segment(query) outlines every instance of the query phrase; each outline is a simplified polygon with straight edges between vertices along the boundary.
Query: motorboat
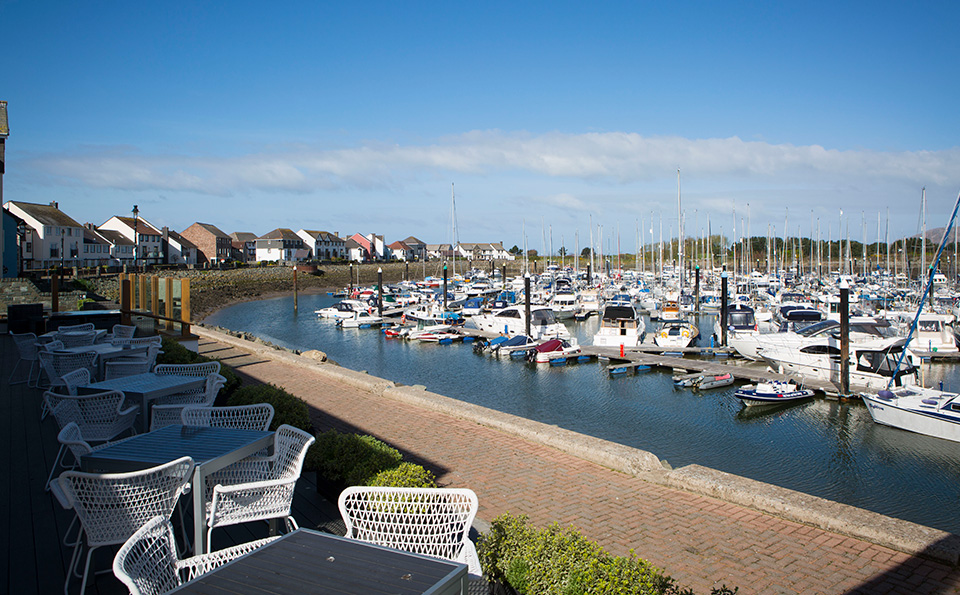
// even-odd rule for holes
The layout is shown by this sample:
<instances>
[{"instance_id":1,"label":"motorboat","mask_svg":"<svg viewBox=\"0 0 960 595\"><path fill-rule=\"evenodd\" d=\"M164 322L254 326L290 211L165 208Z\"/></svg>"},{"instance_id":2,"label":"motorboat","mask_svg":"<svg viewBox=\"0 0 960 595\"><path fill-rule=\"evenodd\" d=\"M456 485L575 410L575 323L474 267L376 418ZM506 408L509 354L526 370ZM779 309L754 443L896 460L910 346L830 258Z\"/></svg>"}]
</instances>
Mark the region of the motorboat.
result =
<instances>
[{"instance_id":1,"label":"motorboat","mask_svg":"<svg viewBox=\"0 0 960 595\"><path fill-rule=\"evenodd\" d=\"M404 311L401 317L403 324L410 323L428 325L451 324L461 321L462 317L458 314L453 312L444 311L442 305L436 302L429 302L427 303L421 303Z\"/></svg>"},{"instance_id":2,"label":"motorboat","mask_svg":"<svg viewBox=\"0 0 960 595\"><path fill-rule=\"evenodd\" d=\"M535 348L539 343L531 339L524 335L515 335L493 347L491 351L494 355L507 355L511 357L519 357L527 355L531 349Z\"/></svg>"},{"instance_id":3,"label":"motorboat","mask_svg":"<svg viewBox=\"0 0 960 595\"><path fill-rule=\"evenodd\" d=\"M960 395L931 388L916 386L903 386L861 395L873 420L878 423L918 433L953 441L960 442Z\"/></svg>"},{"instance_id":4,"label":"motorboat","mask_svg":"<svg viewBox=\"0 0 960 595\"><path fill-rule=\"evenodd\" d=\"M411 340L417 340L423 342L439 342L450 341L460 338L460 335L454 331L452 325L433 325L408 333L407 338Z\"/></svg>"},{"instance_id":5,"label":"motorboat","mask_svg":"<svg viewBox=\"0 0 960 595\"><path fill-rule=\"evenodd\" d=\"M849 381L851 386L861 390L879 390L887 387L888 383L901 386L918 384L918 369L904 356L905 363L898 371L897 366L906 342L906 338L886 338L859 342L851 340L849 348ZM840 337L829 335L806 341L800 345L765 347L759 353L774 370L782 374L798 375L805 379L818 379L840 385L841 360Z\"/></svg>"},{"instance_id":6,"label":"motorboat","mask_svg":"<svg viewBox=\"0 0 960 595\"><path fill-rule=\"evenodd\" d=\"M539 344L530 351L528 358L531 361L538 363L548 363L557 358L565 358L574 355L580 354L581 350L579 346L567 340L559 339L552 339Z\"/></svg>"},{"instance_id":7,"label":"motorboat","mask_svg":"<svg viewBox=\"0 0 960 595\"><path fill-rule=\"evenodd\" d=\"M315 313L322 318L338 319L345 318L352 318L355 312L369 310L369 305L365 302L359 300L349 299L345 299L329 307L321 309L315 310Z\"/></svg>"},{"instance_id":8,"label":"motorboat","mask_svg":"<svg viewBox=\"0 0 960 595\"><path fill-rule=\"evenodd\" d=\"M383 318L364 311L355 312L352 318L340 318L336 319L336 326L343 328L370 328L383 324Z\"/></svg>"},{"instance_id":9,"label":"motorboat","mask_svg":"<svg viewBox=\"0 0 960 595\"><path fill-rule=\"evenodd\" d=\"M809 398L814 396L814 391L810 389L798 388L795 383L787 381L775 381L761 382L754 385L746 385L736 391L735 395L745 406L771 405Z\"/></svg>"},{"instance_id":10,"label":"motorboat","mask_svg":"<svg viewBox=\"0 0 960 595\"><path fill-rule=\"evenodd\" d=\"M595 346L610 347L635 347L641 343L643 338L643 333L641 329L640 318L631 301L616 301L606 303L603 307L600 325L592 341Z\"/></svg>"},{"instance_id":11,"label":"motorboat","mask_svg":"<svg viewBox=\"0 0 960 595\"><path fill-rule=\"evenodd\" d=\"M705 374L700 376L699 379L694 386L697 390L706 390L728 386L733 384L734 378L732 374L728 373L722 374Z\"/></svg>"},{"instance_id":12,"label":"motorboat","mask_svg":"<svg viewBox=\"0 0 960 595\"><path fill-rule=\"evenodd\" d=\"M698 328L689 321L680 319L663 320L659 328L654 336L654 341L658 346L668 348L685 348L694 342L699 334Z\"/></svg>"},{"instance_id":13,"label":"motorboat","mask_svg":"<svg viewBox=\"0 0 960 595\"><path fill-rule=\"evenodd\" d=\"M923 357L935 354L955 354L959 351L952 330L948 325L953 319L953 315L946 315L927 312L919 314L916 328L908 349L912 354ZM911 314L909 318L905 317L901 327L908 331L913 318Z\"/></svg>"},{"instance_id":14,"label":"motorboat","mask_svg":"<svg viewBox=\"0 0 960 595\"><path fill-rule=\"evenodd\" d=\"M510 336L526 334L526 311L524 305L513 305L494 313L477 315L472 317L473 323L481 330ZM531 305L530 334L531 338L536 339L561 338L570 339L570 332L564 325L557 320L553 311L550 307L541 305Z\"/></svg>"},{"instance_id":15,"label":"motorboat","mask_svg":"<svg viewBox=\"0 0 960 595\"><path fill-rule=\"evenodd\" d=\"M798 349L812 340L830 336L839 337L840 321L832 320L823 320L802 327L798 330L773 333L728 333L728 345L734 347L741 356L754 361L762 361L761 351L765 349L779 348L788 349ZM857 342L896 337L895 333L887 321L875 319L871 317L851 317L849 324L849 334L851 342Z\"/></svg>"},{"instance_id":16,"label":"motorboat","mask_svg":"<svg viewBox=\"0 0 960 595\"><path fill-rule=\"evenodd\" d=\"M563 320L573 318L579 309L580 305L577 295L572 292L557 292L551 299L549 304L555 315L558 320Z\"/></svg>"}]
</instances>

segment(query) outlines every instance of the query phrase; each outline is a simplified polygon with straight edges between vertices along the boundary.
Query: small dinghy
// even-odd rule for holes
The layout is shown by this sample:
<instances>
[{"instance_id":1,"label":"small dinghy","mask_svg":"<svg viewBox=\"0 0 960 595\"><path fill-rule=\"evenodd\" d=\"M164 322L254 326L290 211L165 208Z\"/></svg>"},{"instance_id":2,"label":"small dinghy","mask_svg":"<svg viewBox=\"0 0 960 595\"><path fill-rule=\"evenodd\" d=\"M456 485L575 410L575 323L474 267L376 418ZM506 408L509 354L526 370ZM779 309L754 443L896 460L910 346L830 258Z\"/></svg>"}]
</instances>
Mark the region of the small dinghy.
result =
<instances>
[{"instance_id":1,"label":"small dinghy","mask_svg":"<svg viewBox=\"0 0 960 595\"><path fill-rule=\"evenodd\" d=\"M813 397L815 392L811 389L798 388L794 383L786 381L770 381L742 387L734 394L747 406L767 405L792 401Z\"/></svg>"},{"instance_id":2,"label":"small dinghy","mask_svg":"<svg viewBox=\"0 0 960 595\"><path fill-rule=\"evenodd\" d=\"M509 355L512 357L521 357L526 355L530 349L535 347L537 343L524 335L516 335L501 343L493 347L491 351L494 355Z\"/></svg>"},{"instance_id":3,"label":"small dinghy","mask_svg":"<svg viewBox=\"0 0 960 595\"><path fill-rule=\"evenodd\" d=\"M716 375L712 374L707 374L700 377L698 382L694 385L697 390L707 390L731 385L734 381L734 377L729 373Z\"/></svg>"},{"instance_id":4,"label":"small dinghy","mask_svg":"<svg viewBox=\"0 0 960 595\"><path fill-rule=\"evenodd\" d=\"M570 343L569 341L560 339L551 339L536 346L530 353L528 357L529 361L539 363L552 363L556 359L563 359L564 363L569 356L581 353L579 346ZM559 365L558 361L553 365Z\"/></svg>"}]
</instances>

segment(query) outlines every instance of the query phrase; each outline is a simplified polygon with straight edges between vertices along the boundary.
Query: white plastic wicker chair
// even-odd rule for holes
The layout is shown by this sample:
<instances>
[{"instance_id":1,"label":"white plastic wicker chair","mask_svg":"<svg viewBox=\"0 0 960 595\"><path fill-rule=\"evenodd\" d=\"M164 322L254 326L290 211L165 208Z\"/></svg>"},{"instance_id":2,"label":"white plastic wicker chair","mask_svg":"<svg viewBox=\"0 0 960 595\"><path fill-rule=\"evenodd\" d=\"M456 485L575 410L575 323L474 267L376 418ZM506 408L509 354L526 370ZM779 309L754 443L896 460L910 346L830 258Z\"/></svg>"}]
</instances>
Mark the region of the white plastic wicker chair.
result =
<instances>
[{"instance_id":1,"label":"white plastic wicker chair","mask_svg":"<svg viewBox=\"0 0 960 595\"><path fill-rule=\"evenodd\" d=\"M87 369L92 377L96 377L98 353L94 352L84 352L80 353L39 351L38 356L39 360L50 382L50 388L64 387L63 375L79 369Z\"/></svg>"},{"instance_id":2,"label":"white plastic wicker chair","mask_svg":"<svg viewBox=\"0 0 960 595\"><path fill-rule=\"evenodd\" d=\"M221 365L219 361L206 362L194 364L163 364L156 366L155 373L159 375L171 374L175 375L186 376L206 377L210 374L215 373L219 374Z\"/></svg>"},{"instance_id":3,"label":"white plastic wicker chair","mask_svg":"<svg viewBox=\"0 0 960 595\"><path fill-rule=\"evenodd\" d=\"M188 406L183 408L181 414L181 423L186 426L214 427L268 431L275 412L273 406L268 403L250 405L219 407Z\"/></svg>"},{"instance_id":4,"label":"white plastic wicker chair","mask_svg":"<svg viewBox=\"0 0 960 595\"><path fill-rule=\"evenodd\" d=\"M150 431L167 426L181 423L181 414L183 407L193 405L212 406L220 390L227 380L217 373L212 373L207 376L205 385L199 389L172 394L156 399L151 409Z\"/></svg>"},{"instance_id":5,"label":"white plastic wicker chair","mask_svg":"<svg viewBox=\"0 0 960 595\"><path fill-rule=\"evenodd\" d=\"M242 544L214 552L195 556L181 560L177 555L172 525L169 520L160 515L150 520L127 540L114 558L113 567L114 575L128 588L131 595L161 595L238 557L255 550L279 537L272 537Z\"/></svg>"},{"instance_id":6,"label":"white plastic wicker chair","mask_svg":"<svg viewBox=\"0 0 960 595\"><path fill-rule=\"evenodd\" d=\"M70 395L78 395L78 387L90 384L91 379L90 372L87 368L81 368L65 374L61 377L63 384L60 388L62 393ZM41 420L43 420L49 412L49 408L46 399L41 399Z\"/></svg>"},{"instance_id":7,"label":"white plastic wicker chair","mask_svg":"<svg viewBox=\"0 0 960 595\"><path fill-rule=\"evenodd\" d=\"M116 345L147 346L152 345L162 346L162 338L158 335L152 335L154 336L142 337L132 337L128 338L120 337L115 337L110 340L111 344Z\"/></svg>"},{"instance_id":8,"label":"white plastic wicker chair","mask_svg":"<svg viewBox=\"0 0 960 595\"><path fill-rule=\"evenodd\" d=\"M281 425L274 434L274 454L268 457L252 456L207 477L206 489L210 504L207 516L207 547L209 551L213 528L261 520L284 519L288 530L294 530L299 527L291 515L291 508L296 482L299 478L308 447L316 440L310 434L288 425Z\"/></svg>"},{"instance_id":9,"label":"white plastic wicker chair","mask_svg":"<svg viewBox=\"0 0 960 595\"><path fill-rule=\"evenodd\" d=\"M66 348L88 346L92 345L96 342L97 332L93 330L89 331L65 331L59 330L56 335L56 339L62 342Z\"/></svg>"},{"instance_id":10,"label":"white plastic wicker chair","mask_svg":"<svg viewBox=\"0 0 960 595\"><path fill-rule=\"evenodd\" d=\"M124 395L119 391L111 391L82 395L65 395L47 391L43 394L50 411L61 430L71 421L77 424L85 440L89 442L103 442L111 440L128 429L132 430L138 410L136 406L123 409Z\"/></svg>"},{"instance_id":11,"label":"white plastic wicker chair","mask_svg":"<svg viewBox=\"0 0 960 595\"><path fill-rule=\"evenodd\" d=\"M94 323L81 323L83 324L71 325L62 325L56 328L56 332L80 332L95 331L95 327Z\"/></svg>"},{"instance_id":12,"label":"white plastic wicker chair","mask_svg":"<svg viewBox=\"0 0 960 595\"><path fill-rule=\"evenodd\" d=\"M478 508L478 500L475 492L467 489L367 487L355 486L344 490L338 498L338 506L346 528L346 537L397 549L467 564L471 575L480 576L482 572L475 547L469 538L469 532Z\"/></svg>"},{"instance_id":13,"label":"white plastic wicker chair","mask_svg":"<svg viewBox=\"0 0 960 595\"><path fill-rule=\"evenodd\" d=\"M64 345L62 341L56 340L51 340L42 344L38 349L41 351L45 351L52 352L64 349Z\"/></svg>"},{"instance_id":14,"label":"white plastic wicker chair","mask_svg":"<svg viewBox=\"0 0 960 595\"><path fill-rule=\"evenodd\" d=\"M81 525L81 536L74 550L63 592L68 593L71 576L79 561L84 540L88 547L81 585L81 595L85 592L92 554L98 547L121 544L156 515L169 520L176 503L193 472L194 462L188 457L183 457L169 463L137 472L117 474L101 474L66 471L51 484L52 491L63 506L76 511Z\"/></svg>"},{"instance_id":15,"label":"white plastic wicker chair","mask_svg":"<svg viewBox=\"0 0 960 595\"><path fill-rule=\"evenodd\" d=\"M111 340L115 338L133 338L136 332L137 328L135 325L127 325L117 324L112 327L111 333L108 335L107 340Z\"/></svg>"},{"instance_id":16,"label":"white plastic wicker chair","mask_svg":"<svg viewBox=\"0 0 960 595\"><path fill-rule=\"evenodd\" d=\"M27 382L28 386L36 386L39 381L39 370L40 372L38 357L37 336L33 333L25 333L21 334L11 333L18 351L19 358L12 371L8 381L9 384L17 384L23 382ZM18 369L22 364L26 365L29 361L29 368L25 379L14 381ZM35 367L38 371L37 381L33 381L33 373Z\"/></svg>"},{"instance_id":17,"label":"white plastic wicker chair","mask_svg":"<svg viewBox=\"0 0 960 595\"><path fill-rule=\"evenodd\" d=\"M104 379L108 380L151 372L152 362L147 359L141 359L139 360L131 358L130 360L122 359L107 361L104 364Z\"/></svg>"}]
</instances>

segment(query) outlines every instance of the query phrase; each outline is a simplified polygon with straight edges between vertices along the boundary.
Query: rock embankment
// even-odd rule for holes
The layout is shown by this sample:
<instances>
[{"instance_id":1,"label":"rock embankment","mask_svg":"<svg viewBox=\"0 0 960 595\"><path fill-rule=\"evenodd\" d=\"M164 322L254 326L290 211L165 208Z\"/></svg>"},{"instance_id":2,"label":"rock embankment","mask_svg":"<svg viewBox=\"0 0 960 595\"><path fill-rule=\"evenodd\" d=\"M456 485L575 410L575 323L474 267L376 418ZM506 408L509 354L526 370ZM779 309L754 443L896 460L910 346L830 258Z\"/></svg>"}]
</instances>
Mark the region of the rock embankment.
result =
<instances>
[{"instance_id":1,"label":"rock embankment","mask_svg":"<svg viewBox=\"0 0 960 595\"><path fill-rule=\"evenodd\" d=\"M215 310L231 304L293 292L293 282L294 272L292 267L275 266L261 267L251 267L222 270L188 270L156 271L149 273L162 277L172 277L190 279L191 295L191 317L194 322L200 321ZM298 290L307 293L339 289L349 286L352 271L354 284L361 286L376 285L378 268L382 268L384 283L395 283L404 279L419 280L426 276L442 276L442 263L434 262L405 264L401 262L390 263L376 263L350 266L346 264L322 265L313 270L298 270L297 279ZM90 278L100 296L113 301L120 299L117 277ZM519 264L511 261L508 265L508 275L517 274Z\"/></svg>"}]
</instances>

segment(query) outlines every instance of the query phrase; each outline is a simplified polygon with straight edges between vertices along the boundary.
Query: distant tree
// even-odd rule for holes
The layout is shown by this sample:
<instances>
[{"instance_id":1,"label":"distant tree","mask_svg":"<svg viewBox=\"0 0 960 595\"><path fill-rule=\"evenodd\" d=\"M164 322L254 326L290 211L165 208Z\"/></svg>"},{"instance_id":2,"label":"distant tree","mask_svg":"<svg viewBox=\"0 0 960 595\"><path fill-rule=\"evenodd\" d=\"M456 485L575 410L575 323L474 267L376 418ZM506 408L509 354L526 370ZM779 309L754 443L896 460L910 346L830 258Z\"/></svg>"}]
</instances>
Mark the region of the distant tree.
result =
<instances>
[{"instance_id":1,"label":"distant tree","mask_svg":"<svg viewBox=\"0 0 960 595\"><path fill-rule=\"evenodd\" d=\"M591 248L589 247L585 247L581 252L581 257L588 258L591 256Z\"/></svg>"},{"instance_id":2,"label":"distant tree","mask_svg":"<svg viewBox=\"0 0 960 595\"><path fill-rule=\"evenodd\" d=\"M522 251L517 245L514 245L513 247L509 249L509 253L515 255L519 255L523 252Z\"/></svg>"},{"instance_id":3,"label":"distant tree","mask_svg":"<svg viewBox=\"0 0 960 595\"><path fill-rule=\"evenodd\" d=\"M562 256L566 256L568 252L567 251L565 247L561 247L558 251L558 254Z\"/></svg>"},{"instance_id":4,"label":"distant tree","mask_svg":"<svg viewBox=\"0 0 960 595\"><path fill-rule=\"evenodd\" d=\"M533 249L528 249L527 254L528 258L535 258L539 255L538 254L537 250Z\"/></svg>"}]
</instances>

